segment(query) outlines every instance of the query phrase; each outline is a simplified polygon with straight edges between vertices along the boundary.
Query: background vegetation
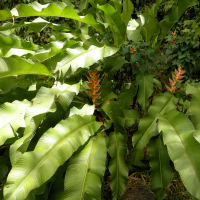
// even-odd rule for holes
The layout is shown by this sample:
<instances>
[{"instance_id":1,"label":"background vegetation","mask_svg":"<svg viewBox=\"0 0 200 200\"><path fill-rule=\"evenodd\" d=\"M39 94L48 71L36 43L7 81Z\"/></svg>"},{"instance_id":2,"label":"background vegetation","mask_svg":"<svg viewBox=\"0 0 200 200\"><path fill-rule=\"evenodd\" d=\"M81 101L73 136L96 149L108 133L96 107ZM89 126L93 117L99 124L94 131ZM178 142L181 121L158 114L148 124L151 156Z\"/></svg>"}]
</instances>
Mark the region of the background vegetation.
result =
<instances>
[{"instance_id":1,"label":"background vegetation","mask_svg":"<svg viewBox=\"0 0 200 200\"><path fill-rule=\"evenodd\" d=\"M200 172L199 168L200 144L199 106L200 98L200 86L199 82L200 62L199 38L200 34L200 3L196 0L158 0L154 2L146 0L138 0L134 1L126 0L84 0L80 1L66 0L61 1L41 0L36 2L32 0L2 0L0 7L0 143L0 199L9 200L25 200L104 199L122 199L127 186L128 177L142 186L148 184L157 199L200 199ZM170 194L169 189L174 183L178 189ZM137 177L145 177L147 182L140 184Z\"/></svg>"}]
</instances>

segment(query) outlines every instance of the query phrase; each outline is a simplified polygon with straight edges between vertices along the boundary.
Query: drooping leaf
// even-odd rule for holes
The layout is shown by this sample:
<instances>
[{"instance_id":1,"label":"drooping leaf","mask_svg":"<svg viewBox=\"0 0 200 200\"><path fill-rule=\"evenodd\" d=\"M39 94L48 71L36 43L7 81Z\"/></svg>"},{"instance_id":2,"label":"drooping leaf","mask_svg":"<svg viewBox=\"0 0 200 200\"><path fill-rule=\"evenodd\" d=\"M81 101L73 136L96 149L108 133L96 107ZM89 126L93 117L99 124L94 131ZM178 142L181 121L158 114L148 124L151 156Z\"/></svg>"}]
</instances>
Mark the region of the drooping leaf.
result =
<instances>
[{"instance_id":1,"label":"drooping leaf","mask_svg":"<svg viewBox=\"0 0 200 200\"><path fill-rule=\"evenodd\" d=\"M123 111L120 107L119 103L114 101L109 101L109 100L105 102L101 107L107 115L113 122L115 129L115 131L122 133L125 133L124 125L125 121Z\"/></svg>"},{"instance_id":2,"label":"drooping leaf","mask_svg":"<svg viewBox=\"0 0 200 200\"><path fill-rule=\"evenodd\" d=\"M12 165L14 165L17 161L27 149L31 139L32 139L34 133L44 116L47 112L54 112L56 111L55 98L59 98L60 95L67 93L75 92L76 94L79 92L76 87L80 88L80 83L73 85L64 84L62 85L55 86L52 88L48 88L42 87L38 92L33 102L33 105L29 107L26 112L25 117L26 128L25 129L24 136L11 145L10 150L10 157Z\"/></svg>"},{"instance_id":3,"label":"drooping leaf","mask_svg":"<svg viewBox=\"0 0 200 200\"><path fill-rule=\"evenodd\" d=\"M126 110L124 109L123 111L125 119L125 127L128 128L132 126L134 124L138 122L141 117L141 113L139 111L131 109L130 110Z\"/></svg>"},{"instance_id":4,"label":"drooping leaf","mask_svg":"<svg viewBox=\"0 0 200 200\"><path fill-rule=\"evenodd\" d=\"M167 92L157 98L151 106L146 116L143 117L140 121L138 131L134 133L132 138L133 150L129 160L129 163L136 165L143 157L144 152L143 150L144 148L148 143L151 137L156 136L158 133L157 123L156 122L157 118L156 116L158 113L163 114L168 111L176 109L175 103L176 105L177 101L177 100L171 93Z\"/></svg>"},{"instance_id":5,"label":"drooping leaf","mask_svg":"<svg viewBox=\"0 0 200 200\"><path fill-rule=\"evenodd\" d=\"M153 168L153 172L151 176L151 181L150 186L151 184L151 189L154 193L157 199L160 200L164 199L165 195L165 191L172 180L173 176L173 172L170 166L170 159L167 151L167 147L163 144L163 141L161 135L157 136L159 137L155 137L151 139L147 149L151 158L150 162L150 166Z\"/></svg>"},{"instance_id":6,"label":"drooping leaf","mask_svg":"<svg viewBox=\"0 0 200 200\"><path fill-rule=\"evenodd\" d=\"M153 75L152 75L147 72L143 73L142 72L138 73L138 74L136 78L136 80L139 86L139 90L138 92L137 99L140 105L142 106L143 110L146 110L146 106L150 105L149 104L149 97L152 95L153 91Z\"/></svg>"},{"instance_id":7,"label":"drooping leaf","mask_svg":"<svg viewBox=\"0 0 200 200\"><path fill-rule=\"evenodd\" d=\"M127 180L128 174L128 168L125 162L126 154L127 151L126 146L124 139L124 137L121 133L117 132L111 132L109 136L109 148L108 146L109 153L111 157L111 160L109 164L109 170L111 174L112 178L110 184L110 186L112 190L113 195L113 199L119 199L124 193L126 189Z\"/></svg>"},{"instance_id":8,"label":"drooping leaf","mask_svg":"<svg viewBox=\"0 0 200 200\"><path fill-rule=\"evenodd\" d=\"M193 135L195 131L194 127L190 120L182 113L175 110L171 110L173 111L167 112L164 116L158 115L159 122L158 123L159 131L163 131L163 140L167 147L168 152L171 159L174 162L175 168L179 173L183 183L188 191L195 197L200 200L200 173L199 169L200 161L199 159L200 145L195 139Z\"/></svg>"},{"instance_id":9,"label":"drooping leaf","mask_svg":"<svg viewBox=\"0 0 200 200\"><path fill-rule=\"evenodd\" d=\"M71 73L74 73L78 68L82 68L87 67L95 63L99 60L112 55L118 51L118 48L112 46L108 46L99 43L100 46L95 46L90 43L91 45L87 50L82 47L70 48L68 48L63 52L55 56L51 59L46 62L45 63L45 64L48 68L53 70L54 72L58 71L62 71L63 75L70 69L71 69Z\"/></svg>"},{"instance_id":10,"label":"drooping leaf","mask_svg":"<svg viewBox=\"0 0 200 200\"><path fill-rule=\"evenodd\" d=\"M21 59L13 58L0 58L0 78L16 75L34 74L49 76L51 77L52 75L45 66L39 63L31 64Z\"/></svg>"},{"instance_id":11,"label":"drooping leaf","mask_svg":"<svg viewBox=\"0 0 200 200\"><path fill-rule=\"evenodd\" d=\"M6 103L0 106L0 114L1 112L0 119L0 145L4 144L4 142L8 139L16 136L16 132L19 127L25 127L24 115L26 111L26 109L30 106L30 102L26 100L22 101L24 102L15 101L12 103Z\"/></svg>"},{"instance_id":12,"label":"drooping leaf","mask_svg":"<svg viewBox=\"0 0 200 200\"><path fill-rule=\"evenodd\" d=\"M84 17L79 17L75 10L71 7L70 6L66 6L66 4L61 2L58 2L47 4L42 5L35 1L35 2L28 4L19 4L17 7L10 11L7 9L0 11L0 21L12 19L12 15L15 15L15 18L23 17L38 16L51 16L68 18L82 22L87 24L91 26L100 32L103 32L103 26L99 24L97 24L95 20L91 14L89 14Z\"/></svg>"},{"instance_id":13,"label":"drooping leaf","mask_svg":"<svg viewBox=\"0 0 200 200\"><path fill-rule=\"evenodd\" d=\"M59 166L63 164L77 149L87 141L89 137L93 135L99 128L101 125L101 123L95 121L95 116L86 116L82 117L75 115L70 118L63 120L53 128L49 129L40 139L34 151L25 153L22 156L14 166L9 174L4 190L5 200L9 199L10 200L18 199L22 200L26 198L31 190L40 186L46 182L55 172Z\"/></svg>"},{"instance_id":14,"label":"drooping leaf","mask_svg":"<svg viewBox=\"0 0 200 200\"><path fill-rule=\"evenodd\" d=\"M102 6L97 6L97 8L103 11L105 15L105 17L112 31L116 46L119 46L123 44L125 40L126 36L126 27L124 23L121 19L121 17L119 13L109 4L106 4Z\"/></svg>"},{"instance_id":15,"label":"drooping leaf","mask_svg":"<svg viewBox=\"0 0 200 200\"><path fill-rule=\"evenodd\" d=\"M107 149L105 139L100 133L96 136L92 137L86 146L77 154L70 158L65 177L65 189L64 194L62 199L64 200L83 199L85 194L93 199L101 199L101 181L103 177L105 172L106 158Z\"/></svg>"}]
</instances>

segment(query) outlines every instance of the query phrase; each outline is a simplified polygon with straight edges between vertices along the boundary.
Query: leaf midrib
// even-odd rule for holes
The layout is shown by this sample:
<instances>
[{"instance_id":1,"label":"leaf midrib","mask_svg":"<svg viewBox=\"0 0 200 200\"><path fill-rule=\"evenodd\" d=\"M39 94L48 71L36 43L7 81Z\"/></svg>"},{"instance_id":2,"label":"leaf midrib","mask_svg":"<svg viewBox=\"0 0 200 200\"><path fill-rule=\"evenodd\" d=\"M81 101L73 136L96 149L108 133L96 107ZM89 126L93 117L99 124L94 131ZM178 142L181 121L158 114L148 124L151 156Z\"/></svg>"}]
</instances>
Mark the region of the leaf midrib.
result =
<instances>
[{"instance_id":1,"label":"leaf midrib","mask_svg":"<svg viewBox=\"0 0 200 200\"><path fill-rule=\"evenodd\" d=\"M25 183L25 181L38 167L38 165L39 167L41 163L46 159L47 159L48 155L55 149L56 149L56 147L60 145L65 139L66 141L66 138L75 132L79 129L81 129L81 128L94 122L93 120L92 122L90 122L86 124L85 124L82 126L78 128L72 132L63 139L62 138L61 142L59 142L56 146L51 149L53 150L48 151L50 152L45 155L47 156L44 156L44 157L34 168L26 177L22 182L15 190L12 194L11 196L13 196L23 183L24 181Z\"/></svg>"}]
</instances>

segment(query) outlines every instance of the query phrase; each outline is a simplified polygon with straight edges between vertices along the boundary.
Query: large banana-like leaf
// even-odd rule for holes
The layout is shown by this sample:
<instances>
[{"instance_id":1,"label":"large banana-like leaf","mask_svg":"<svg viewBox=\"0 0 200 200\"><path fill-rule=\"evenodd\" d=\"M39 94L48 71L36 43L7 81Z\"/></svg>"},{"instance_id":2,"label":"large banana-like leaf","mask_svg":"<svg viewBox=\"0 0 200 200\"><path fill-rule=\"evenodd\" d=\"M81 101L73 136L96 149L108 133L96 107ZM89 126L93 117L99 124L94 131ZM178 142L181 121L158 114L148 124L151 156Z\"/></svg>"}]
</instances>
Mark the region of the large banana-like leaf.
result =
<instances>
[{"instance_id":1,"label":"large banana-like leaf","mask_svg":"<svg viewBox=\"0 0 200 200\"><path fill-rule=\"evenodd\" d=\"M111 160L109 164L109 170L112 176L112 178L110 184L111 188L113 192L113 199L119 199L120 196L122 196L126 189L127 180L128 174L128 170L127 166L125 162L127 149L126 146L124 139L124 136L120 133L116 132L112 132L109 136L109 148L108 146L109 153L111 157Z\"/></svg>"},{"instance_id":2,"label":"large banana-like leaf","mask_svg":"<svg viewBox=\"0 0 200 200\"><path fill-rule=\"evenodd\" d=\"M99 42L99 46L93 46L91 41L91 45L87 50L82 47L70 48L66 49L65 51L55 56L51 59L46 62L45 64L49 69L53 69L55 73L57 70L61 71L64 75L71 67L71 72L74 73L78 68L82 68L87 67L95 63L99 60L112 55L118 51L118 48L111 46L107 46L100 43Z\"/></svg>"},{"instance_id":3,"label":"large banana-like leaf","mask_svg":"<svg viewBox=\"0 0 200 200\"><path fill-rule=\"evenodd\" d=\"M159 42L161 43L163 39L164 39L166 35L175 23L178 22L178 21L181 16L189 7L194 6L198 4L198 0L179 0L178 2L178 6L173 9L160 23L160 27L161 27L160 33L158 37Z\"/></svg>"},{"instance_id":4,"label":"large banana-like leaf","mask_svg":"<svg viewBox=\"0 0 200 200\"><path fill-rule=\"evenodd\" d=\"M138 73L138 74L136 78L136 80L139 86L139 90L138 92L137 99L140 105L142 106L143 110L146 110L146 106L150 105L149 104L149 97L152 95L153 91L153 75L152 75L147 72L143 73L142 72Z\"/></svg>"},{"instance_id":5,"label":"large banana-like leaf","mask_svg":"<svg viewBox=\"0 0 200 200\"><path fill-rule=\"evenodd\" d=\"M103 104L101 108L102 108L107 115L113 122L115 129L116 132L125 133L125 131L124 127L125 121L123 111L120 107L119 103L118 102L110 101L109 100L107 101Z\"/></svg>"},{"instance_id":6,"label":"large banana-like leaf","mask_svg":"<svg viewBox=\"0 0 200 200\"><path fill-rule=\"evenodd\" d=\"M39 63L31 64L30 63L25 61L21 59L15 58L0 58L0 78L17 75L34 74L49 76L53 76L52 75L45 66Z\"/></svg>"},{"instance_id":7,"label":"large banana-like leaf","mask_svg":"<svg viewBox=\"0 0 200 200\"><path fill-rule=\"evenodd\" d=\"M61 165L82 145L98 130L102 123L95 121L95 116L86 116L82 117L75 115L62 121L53 128L50 128L40 139L33 152L25 152L22 156L14 166L9 174L4 190L5 200L14 200L18 199L22 200L26 198L31 190L40 186L46 182L55 172L60 165Z\"/></svg>"},{"instance_id":8,"label":"large banana-like leaf","mask_svg":"<svg viewBox=\"0 0 200 200\"><path fill-rule=\"evenodd\" d=\"M42 5L35 1L35 2L28 4L20 4L10 11L7 9L0 11L0 21L11 19L12 19L13 14L15 16L14 18L26 17L35 16L51 16L68 18L82 22L87 24L91 26L100 32L103 32L104 30L103 26L99 24L97 24L94 18L91 14L89 14L84 17L79 17L75 10L71 7L65 5L67 4L60 2L56 3L58 2Z\"/></svg>"},{"instance_id":9,"label":"large banana-like leaf","mask_svg":"<svg viewBox=\"0 0 200 200\"><path fill-rule=\"evenodd\" d=\"M97 6L97 8L103 11L105 15L105 17L112 31L115 42L116 45L119 46L123 44L126 39L126 27L124 23L121 18L120 14L109 4L106 4L102 6Z\"/></svg>"},{"instance_id":10,"label":"large banana-like leaf","mask_svg":"<svg viewBox=\"0 0 200 200\"><path fill-rule=\"evenodd\" d=\"M85 194L90 197L94 199L101 199L101 183L104 175L106 162L107 152L106 144L105 139L100 133L96 136L92 137L87 145L77 154L70 158L65 177L65 189L64 194L62 200L79 200L83 199Z\"/></svg>"},{"instance_id":11,"label":"large banana-like leaf","mask_svg":"<svg viewBox=\"0 0 200 200\"><path fill-rule=\"evenodd\" d=\"M52 88L48 88L42 87L38 92L33 102L33 105L28 108L25 115L25 120L26 126L24 136L16 141L15 143L11 145L10 150L10 157L12 165L14 165L17 161L27 149L31 139L32 139L33 135L33 134L46 113L49 112L55 112L56 110L55 99L59 98L61 94L68 94L72 92L78 93L80 88L80 83L79 83L72 85L64 84L59 86L55 86ZM64 99L63 102L64 104Z\"/></svg>"},{"instance_id":12,"label":"large banana-like leaf","mask_svg":"<svg viewBox=\"0 0 200 200\"><path fill-rule=\"evenodd\" d=\"M25 127L24 115L26 111L27 107L31 105L29 101L25 100L23 102L15 101L12 103L6 103L0 106L0 114L1 112L0 119L0 145L1 145L9 138L15 137L15 130L16 132L19 127Z\"/></svg>"},{"instance_id":13,"label":"large banana-like leaf","mask_svg":"<svg viewBox=\"0 0 200 200\"><path fill-rule=\"evenodd\" d=\"M200 142L200 111L199 107L200 99L200 83L195 86L190 86L192 85L188 84L186 90L186 94L193 94L192 99L190 103L189 110L198 117L198 124L195 126L196 130L194 137L195 137L198 142Z\"/></svg>"},{"instance_id":14,"label":"large banana-like leaf","mask_svg":"<svg viewBox=\"0 0 200 200\"><path fill-rule=\"evenodd\" d=\"M165 195L165 191L172 180L173 176L173 172L170 166L170 159L167 151L167 147L163 144L163 140L162 139L161 134L157 137L155 137L151 139L147 149L151 158L150 165L153 169L153 172L151 176L151 189L155 194L158 200L160 200L164 199Z\"/></svg>"},{"instance_id":15,"label":"large banana-like leaf","mask_svg":"<svg viewBox=\"0 0 200 200\"><path fill-rule=\"evenodd\" d=\"M157 98L149 109L147 115L143 117L140 121L138 131L134 133L132 139L133 149L129 162L135 165L140 161L143 157L144 152L143 149L148 143L151 137L156 136L158 133L157 124L156 122L157 118L156 116L158 113L163 114L171 110L176 109L175 103L176 105L177 101L177 100L171 93L167 92Z\"/></svg>"},{"instance_id":16,"label":"large banana-like leaf","mask_svg":"<svg viewBox=\"0 0 200 200\"><path fill-rule=\"evenodd\" d=\"M190 120L182 113L175 110L173 110L162 116L160 115L158 116L159 120L158 124L159 130L163 132L163 140L167 147L168 152L171 159L174 163L176 169L179 173L183 183L188 191L195 197L200 200L200 169L199 171L200 161L199 157L200 153L200 144L194 139L193 135L195 131L194 127Z\"/></svg>"}]
</instances>

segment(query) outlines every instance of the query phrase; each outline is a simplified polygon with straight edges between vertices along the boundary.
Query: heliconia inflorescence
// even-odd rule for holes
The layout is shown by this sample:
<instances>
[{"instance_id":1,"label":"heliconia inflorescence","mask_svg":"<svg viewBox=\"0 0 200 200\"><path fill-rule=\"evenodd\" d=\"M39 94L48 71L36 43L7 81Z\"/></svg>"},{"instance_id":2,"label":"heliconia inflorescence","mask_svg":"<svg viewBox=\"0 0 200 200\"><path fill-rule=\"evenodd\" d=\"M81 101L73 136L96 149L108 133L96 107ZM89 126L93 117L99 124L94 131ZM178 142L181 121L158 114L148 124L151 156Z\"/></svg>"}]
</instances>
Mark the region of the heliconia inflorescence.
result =
<instances>
[{"instance_id":1,"label":"heliconia inflorescence","mask_svg":"<svg viewBox=\"0 0 200 200\"><path fill-rule=\"evenodd\" d=\"M98 82L99 75L95 75L97 74L97 70L96 70L92 72L90 71L88 71L88 75L89 74L91 78L88 78L88 81L91 83L87 84L90 89L90 91L87 91L88 94L92 100L93 104L96 106L99 104L95 102L96 100L97 97L98 99L99 94L97 93L100 88L98 85L99 85L99 80Z\"/></svg>"},{"instance_id":2,"label":"heliconia inflorescence","mask_svg":"<svg viewBox=\"0 0 200 200\"><path fill-rule=\"evenodd\" d=\"M175 86L177 82L181 82L180 78L181 79L185 76L180 76L186 72L182 70L180 66L179 67L178 72L175 68L175 72L174 73L176 74L172 74L172 76L173 80L169 79L170 85L172 87L169 87L166 85L167 90L173 93L174 93L177 88L176 86Z\"/></svg>"}]
</instances>

